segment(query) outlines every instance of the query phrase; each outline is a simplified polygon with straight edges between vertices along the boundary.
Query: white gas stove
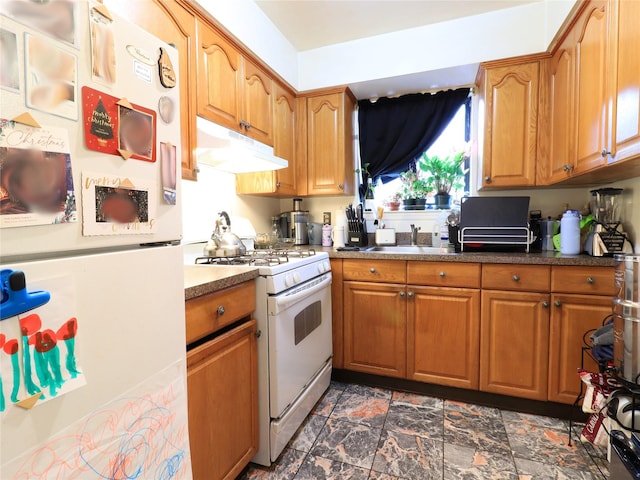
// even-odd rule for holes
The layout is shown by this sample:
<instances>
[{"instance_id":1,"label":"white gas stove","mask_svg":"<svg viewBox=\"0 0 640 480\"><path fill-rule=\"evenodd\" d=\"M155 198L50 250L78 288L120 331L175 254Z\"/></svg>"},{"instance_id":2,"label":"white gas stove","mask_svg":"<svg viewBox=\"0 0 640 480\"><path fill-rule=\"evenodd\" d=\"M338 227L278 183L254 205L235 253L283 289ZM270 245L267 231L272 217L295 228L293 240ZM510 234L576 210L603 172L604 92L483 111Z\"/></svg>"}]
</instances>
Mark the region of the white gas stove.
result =
<instances>
[{"instance_id":1,"label":"white gas stove","mask_svg":"<svg viewBox=\"0 0 640 480\"><path fill-rule=\"evenodd\" d=\"M253 461L268 467L278 456L329 385L332 368L331 286L332 280L331 268L328 254L308 247L297 247L286 250L254 250L240 257L216 258L202 256L203 245L199 243L198 247L185 246L185 262L208 265L254 266L258 268L259 276L256 280L256 310L254 314L260 335L258 339L259 431L259 449Z\"/></svg>"}]
</instances>

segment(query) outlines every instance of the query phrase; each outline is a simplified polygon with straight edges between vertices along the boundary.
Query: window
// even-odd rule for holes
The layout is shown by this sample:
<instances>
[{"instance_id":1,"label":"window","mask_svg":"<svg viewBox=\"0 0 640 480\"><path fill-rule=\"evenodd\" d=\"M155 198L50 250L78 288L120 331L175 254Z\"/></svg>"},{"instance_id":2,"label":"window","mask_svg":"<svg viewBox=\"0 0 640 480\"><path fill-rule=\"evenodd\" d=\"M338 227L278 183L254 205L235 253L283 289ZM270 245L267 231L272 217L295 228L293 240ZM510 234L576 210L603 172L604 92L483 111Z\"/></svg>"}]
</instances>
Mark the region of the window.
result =
<instances>
[{"instance_id":1,"label":"window","mask_svg":"<svg viewBox=\"0 0 640 480\"><path fill-rule=\"evenodd\" d=\"M466 143L465 139L466 121L466 106L462 105L446 128L438 138L427 151L428 156L436 155L444 157L465 147ZM375 189L375 197L377 202L382 202L393 195L400 190L401 181L399 178L385 184L379 182ZM468 158L465 164L466 175L464 192L455 192L455 198L459 198L465 193L470 192L469 171ZM427 201L433 203L432 198Z\"/></svg>"}]
</instances>

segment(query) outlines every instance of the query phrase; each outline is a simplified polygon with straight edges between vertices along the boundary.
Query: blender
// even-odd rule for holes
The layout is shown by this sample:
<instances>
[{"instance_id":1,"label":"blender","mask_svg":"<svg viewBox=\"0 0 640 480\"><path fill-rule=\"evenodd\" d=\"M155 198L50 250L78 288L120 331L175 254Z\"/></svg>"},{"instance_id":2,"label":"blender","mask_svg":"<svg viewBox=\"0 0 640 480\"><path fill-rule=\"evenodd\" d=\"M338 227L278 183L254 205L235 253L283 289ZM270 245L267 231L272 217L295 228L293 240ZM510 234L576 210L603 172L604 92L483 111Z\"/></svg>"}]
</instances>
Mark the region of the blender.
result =
<instances>
[{"instance_id":1,"label":"blender","mask_svg":"<svg viewBox=\"0 0 640 480\"><path fill-rule=\"evenodd\" d=\"M591 212L594 217L594 221L591 226L591 230L585 243L585 249L587 253L593 256L611 256L616 253L622 252L626 236L623 231L620 221L622 196L623 189L619 188L601 188L591 191L591 199L590 204Z\"/></svg>"}]
</instances>

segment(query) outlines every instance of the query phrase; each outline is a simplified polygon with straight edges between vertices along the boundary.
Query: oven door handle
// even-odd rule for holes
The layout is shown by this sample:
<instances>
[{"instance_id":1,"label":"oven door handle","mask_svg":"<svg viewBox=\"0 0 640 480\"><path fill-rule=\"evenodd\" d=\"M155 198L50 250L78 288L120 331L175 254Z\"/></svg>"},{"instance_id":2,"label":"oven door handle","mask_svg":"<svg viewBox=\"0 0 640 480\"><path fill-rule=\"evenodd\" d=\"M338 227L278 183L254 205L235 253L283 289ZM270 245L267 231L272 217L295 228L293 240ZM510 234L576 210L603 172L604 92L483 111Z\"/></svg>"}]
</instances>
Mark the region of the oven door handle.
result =
<instances>
[{"instance_id":1,"label":"oven door handle","mask_svg":"<svg viewBox=\"0 0 640 480\"><path fill-rule=\"evenodd\" d=\"M277 307L284 308L305 298L325 288L330 285L332 281L332 277L328 275L328 277L312 287L303 290L299 292L294 294L276 298L276 303Z\"/></svg>"}]
</instances>

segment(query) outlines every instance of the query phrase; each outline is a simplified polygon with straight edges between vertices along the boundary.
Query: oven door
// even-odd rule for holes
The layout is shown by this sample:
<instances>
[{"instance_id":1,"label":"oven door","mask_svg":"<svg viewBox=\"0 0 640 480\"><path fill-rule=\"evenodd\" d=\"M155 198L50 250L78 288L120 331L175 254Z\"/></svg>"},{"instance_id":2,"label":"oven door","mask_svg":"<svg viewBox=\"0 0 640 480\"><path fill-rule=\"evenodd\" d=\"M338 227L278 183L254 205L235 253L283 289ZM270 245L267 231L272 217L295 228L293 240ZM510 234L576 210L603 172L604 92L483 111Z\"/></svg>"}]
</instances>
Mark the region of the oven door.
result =
<instances>
[{"instance_id":1,"label":"oven door","mask_svg":"<svg viewBox=\"0 0 640 480\"><path fill-rule=\"evenodd\" d=\"M272 418L279 418L290 404L302 393L304 389L331 359L332 354L331 303L331 273L329 272L280 294L270 296L268 300L269 372L270 406L270 414Z\"/></svg>"}]
</instances>

